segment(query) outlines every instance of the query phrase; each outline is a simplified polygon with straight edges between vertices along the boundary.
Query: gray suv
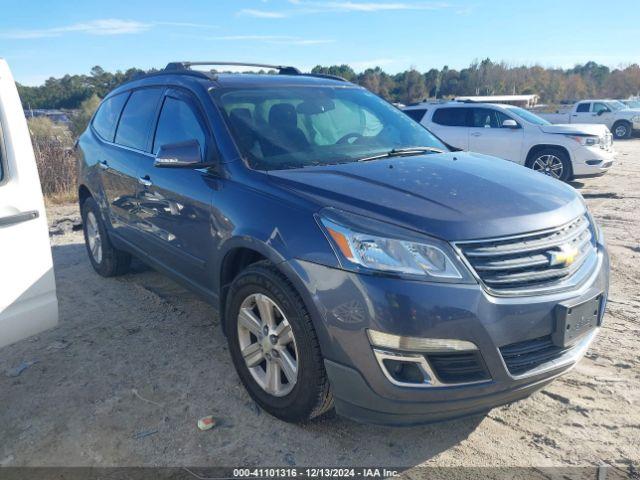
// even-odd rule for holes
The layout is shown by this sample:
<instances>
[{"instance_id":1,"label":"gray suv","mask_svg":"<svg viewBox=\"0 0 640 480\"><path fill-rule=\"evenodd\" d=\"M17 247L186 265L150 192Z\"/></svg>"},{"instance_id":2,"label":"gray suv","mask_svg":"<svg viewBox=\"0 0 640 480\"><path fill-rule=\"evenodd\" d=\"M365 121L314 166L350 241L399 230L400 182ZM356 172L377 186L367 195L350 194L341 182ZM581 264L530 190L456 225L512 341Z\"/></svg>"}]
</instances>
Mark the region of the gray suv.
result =
<instances>
[{"instance_id":1,"label":"gray suv","mask_svg":"<svg viewBox=\"0 0 640 480\"><path fill-rule=\"evenodd\" d=\"M104 99L79 143L79 195L89 260L101 276L125 274L134 255L199 294L217 308L237 373L252 398L271 414L288 421L305 421L332 409L355 420L388 424L410 424L468 415L522 398L571 368L587 349L601 325L608 288L608 258L602 234L574 188L512 163L473 153L452 152L429 131L377 96L340 78L300 73L296 68L265 66L280 74L222 74L192 69L194 62L172 63L164 71L121 85Z\"/></svg>"}]
</instances>

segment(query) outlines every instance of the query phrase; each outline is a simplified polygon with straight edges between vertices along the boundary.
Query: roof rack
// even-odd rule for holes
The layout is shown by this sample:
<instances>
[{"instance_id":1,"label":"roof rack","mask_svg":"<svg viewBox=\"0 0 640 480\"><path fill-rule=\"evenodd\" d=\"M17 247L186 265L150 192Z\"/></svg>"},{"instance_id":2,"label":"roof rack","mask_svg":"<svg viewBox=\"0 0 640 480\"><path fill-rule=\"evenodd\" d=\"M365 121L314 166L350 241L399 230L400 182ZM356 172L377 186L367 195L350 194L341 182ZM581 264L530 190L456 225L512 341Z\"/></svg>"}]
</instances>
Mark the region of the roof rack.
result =
<instances>
[{"instance_id":1,"label":"roof rack","mask_svg":"<svg viewBox=\"0 0 640 480\"><path fill-rule=\"evenodd\" d=\"M292 66L273 65L256 63L234 62L210 61L182 61L180 62L171 62L165 67L165 71L179 71L190 70L192 66L207 66L211 65L214 66L218 65L229 66L237 66L256 67L277 70L279 74L286 75L302 75L302 72L296 68Z\"/></svg>"}]
</instances>

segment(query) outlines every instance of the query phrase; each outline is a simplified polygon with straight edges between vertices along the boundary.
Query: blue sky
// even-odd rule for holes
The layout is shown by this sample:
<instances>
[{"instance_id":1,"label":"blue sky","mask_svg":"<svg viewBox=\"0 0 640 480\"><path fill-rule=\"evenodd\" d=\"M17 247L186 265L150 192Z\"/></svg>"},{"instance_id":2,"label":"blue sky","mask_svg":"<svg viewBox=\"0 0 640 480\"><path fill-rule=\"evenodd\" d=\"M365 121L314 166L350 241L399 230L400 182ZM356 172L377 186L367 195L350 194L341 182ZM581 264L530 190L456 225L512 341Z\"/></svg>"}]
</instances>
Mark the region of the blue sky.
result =
<instances>
[{"instance_id":1,"label":"blue sky","mask_svg":"<svg viewBox=\"0 0 640 480\"><path fill-rule=\"evenodd\" d=\"M591 59L613 67L640 62L640 6L637 0L619 0L614 3L592 0L453 0L434 1L412 0L341 0L327 1L305 0L215 0L149 1L137 0L98 2L75 0L0 0L0 55L9 61L17 81L29 85L41 84L46 78L71 73L87 73L93 65L99 65L108 70L159 67L172 60L236 60L296 65L306 70L317 64L349 63L358 71L377 65L390 72L397 72L412 66L421 70L448 65L453 68L462 68L475 59L489 58L519 64L568 67Z\"/></svg>"}]
</instances>

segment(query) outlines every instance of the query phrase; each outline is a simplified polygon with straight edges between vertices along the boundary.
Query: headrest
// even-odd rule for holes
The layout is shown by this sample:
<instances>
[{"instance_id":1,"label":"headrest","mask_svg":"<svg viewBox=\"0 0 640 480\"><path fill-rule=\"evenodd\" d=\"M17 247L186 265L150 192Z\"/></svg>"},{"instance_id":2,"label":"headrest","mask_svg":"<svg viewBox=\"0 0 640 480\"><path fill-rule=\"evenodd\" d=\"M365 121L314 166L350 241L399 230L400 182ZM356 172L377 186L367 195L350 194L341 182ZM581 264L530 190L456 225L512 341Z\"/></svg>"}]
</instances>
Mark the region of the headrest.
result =
<instances>
[{"instance_id":1,"label":"headrest","mask_svg":"<svg viewBox=\"0 0 640 480\"><path fill-rule=\"evenodd\" d=\"M293 128L297 127L297 114L294 106L286 103L276 104L272 106L269 112L269 125L280 128Z\"/></svg>"}]
</instances>

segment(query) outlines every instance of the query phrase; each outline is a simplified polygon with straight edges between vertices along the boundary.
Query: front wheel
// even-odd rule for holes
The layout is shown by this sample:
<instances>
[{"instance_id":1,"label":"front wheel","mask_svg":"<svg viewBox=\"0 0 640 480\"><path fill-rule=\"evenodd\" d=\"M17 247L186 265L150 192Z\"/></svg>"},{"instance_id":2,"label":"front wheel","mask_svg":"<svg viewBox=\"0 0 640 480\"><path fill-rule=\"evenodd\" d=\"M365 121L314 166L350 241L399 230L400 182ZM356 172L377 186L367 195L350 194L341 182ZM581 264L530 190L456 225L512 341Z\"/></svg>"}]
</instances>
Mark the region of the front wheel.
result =
<instances>
[{"instance_id":1,"label":"front wheel","mask_svg":"<svg viewBox=\"0 0 640 480\"><path fill-rule=\"evenodd\" d=\"M612 133L613 133L614 138L619 139L626 139L630 138L632 133L632 129L631 125L627 122L621 121L614 124Z\"/></svg>"},{"instance_id":2,"label":"front wheel","mask_svg":"<svg viewBox=\"0 0 640 480\"><path fill-rule=\"evenodd\" d=\"M326 413L333 406L332 397L321 354L318 340L309 314L302 300L291 284L277 269L267 262L260 262L250 266L235 279L230 288L225 315L225 324L231 356L238 375L252 398L265 410L276 417L289 422L302 422Z\"/></svg>"},{"instance_id":3,"label":"front wheel","mask_svg":"<svg viewBox=\"0 0 640 480\"><path fill-rule=\"evenodd\" d=\"M570 180L572 175L571 165L568 156L564 151L557 149L550 148L541 150L532 155L527 165L535 171L539 172L565 182Z\"/></svg>"}]
</instances>

